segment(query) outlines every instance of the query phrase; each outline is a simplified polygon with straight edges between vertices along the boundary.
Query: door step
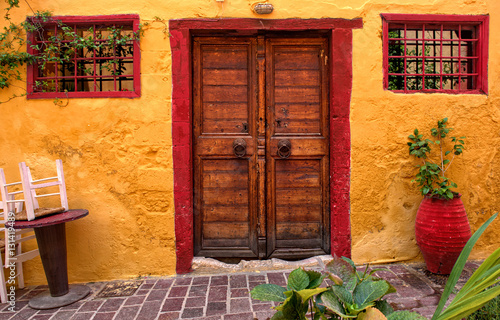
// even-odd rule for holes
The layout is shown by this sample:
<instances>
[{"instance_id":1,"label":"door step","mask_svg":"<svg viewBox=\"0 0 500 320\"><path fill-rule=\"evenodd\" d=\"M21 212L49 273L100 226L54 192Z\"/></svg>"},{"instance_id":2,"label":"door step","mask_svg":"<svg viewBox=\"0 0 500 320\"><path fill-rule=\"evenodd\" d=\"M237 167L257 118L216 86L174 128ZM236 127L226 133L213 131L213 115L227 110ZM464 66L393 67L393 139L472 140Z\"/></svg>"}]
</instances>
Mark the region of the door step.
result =
<instances>
[{"instance_id":1,"label":"door step","mask_svg":"<svg viewBox=\"0 0 500 320\"><path fill-rule=\"evenodd\" d=\"M334 258L330 255L321 255L302 260L294 261L288 261L274 258L267 260L242 260L237 264L225 263L215 259L202 257L194 257L192 265L193 274L211 274L245 272L250 272L263 271L295 269L299 267L303 267L311 269L323 269L327 263Z\"/></svg>"}]
</instances>

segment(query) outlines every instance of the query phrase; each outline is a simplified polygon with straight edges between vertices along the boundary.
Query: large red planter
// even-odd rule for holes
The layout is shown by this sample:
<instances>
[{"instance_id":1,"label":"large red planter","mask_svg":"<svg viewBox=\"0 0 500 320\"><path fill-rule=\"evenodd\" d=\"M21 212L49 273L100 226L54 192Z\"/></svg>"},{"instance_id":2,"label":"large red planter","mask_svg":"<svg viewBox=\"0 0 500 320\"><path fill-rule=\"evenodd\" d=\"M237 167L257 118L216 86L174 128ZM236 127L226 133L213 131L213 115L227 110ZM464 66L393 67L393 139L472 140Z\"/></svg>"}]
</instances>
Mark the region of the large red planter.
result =
<instances>
[{"instance_id":1,"label":"large red planter","mask_svg":"<svg viewBox=\"0 0 500 320\"><path fill-rule=\"evenodd\" d=\"M449 200L426 197L422 200L417 213L415 229L417 243L422 253L428 269L430 272L440 274L450 274L453 267L464 246L471 236L471 231L464 205L459 196Z\"/></svg>"}]
</instances>

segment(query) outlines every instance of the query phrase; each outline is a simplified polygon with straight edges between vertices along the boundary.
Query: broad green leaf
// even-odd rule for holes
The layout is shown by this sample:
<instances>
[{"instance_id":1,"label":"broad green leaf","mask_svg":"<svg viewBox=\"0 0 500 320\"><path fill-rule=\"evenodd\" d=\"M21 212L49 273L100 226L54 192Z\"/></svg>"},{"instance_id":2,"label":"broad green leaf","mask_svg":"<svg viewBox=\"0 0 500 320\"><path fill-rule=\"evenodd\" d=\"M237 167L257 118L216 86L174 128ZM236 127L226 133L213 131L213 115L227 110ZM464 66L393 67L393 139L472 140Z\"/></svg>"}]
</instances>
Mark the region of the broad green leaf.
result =
<instances>
[{"instance_id":1,"label":"broad green leaf","mask_svg":"<svg viewBox=\"0 0 500 320\"><path fill-rule=\"evenodd\" d=\"M297 291L299 291L307 288L309 284L309 277L307 273L302 269L301 268L297 268L291 272L288 278L288 285L289 289Z\"/></svg>"},{"instance_id":2,"label":"broad green leaf","mask_svg":"<svg viewBox=\"0 0 500 320\"><path fill-rule=\"evenodd\" d=\"M446 156L452 152L450 151L446 151L445 154Z\"/></svg>"},{"instance_id":3,"label":"broad green leaf","mask_svg":"<svg viewBox=\"0 0 500 320\"><path fill-rule=\"evenodd\" d=\"M335 256L333 260L329 262L326 266L326 268L328 271L341 278L343 282L343 286L347 288L348 290L352 291L354 288L357 280L355 268L348 262Z\"/></svg>"},{"instance_id":4,"label":"broad green leaf","mask_svg":"<svg viewBox=\"0 0 500 320\"><path fill-rule=\"evenodd\" d=\"M356 269L355 263L350 258L343 256L342 255L341 259L349 263L354 270Z\"/></svg>"},{"instance_id":5,"label":"broad green leaf","mask_svg":"<svg viewBox=\"0 0 500 320\"><path fill-rule=\"evenodd\" d=\"M396 288L390 283L386 281L389 286L389 288L386 293L386 294L395 293L397 292Z\"/></svg>"},{"instance_id":6,"label":"broad green leaf","mask_svg":"<svg viewBox=\"0 0 500 320\"><path fill-rule=\"evenodd\" d=\"M290 320L284 316L282 312L283 311L277 311L270 320Z\"/></svg>"},{"instance_id":7,"label":"broad green leaf","mask_svg":"<svg viewBox=\"0 0 500 320\"><path fill-rule=\"evenodd\" d=\"M260 284L253 288L250 293L253 300L254 299L264 301L275 301L280 302L285 301L286 297L284 293L286 289L280 286L273 284Z\"/></svg>"},{"instance_id":8,"label":"broad green leaf","mask_svg":"<svg viewBox=\"0 0 500 320\"><path fill-rule=\"evenodd\" d=\"M342 304L337 297L332 291L327 291L322 294L321 297L322 304L327 307L327 309L344 318L356 318L356 316L348 315L347 315L345 310Z\"/></svg>"},{"instance_id":9,"label":"broad green leaf","mask_svg":"<svg viewBox=\"0 0 500 320\"><path fill-rule=\"evenodd\" d=\"M340 301L347 305L353 305L354 303L353 297L351 293L344 287L342 286L334 285L330 287L331 291L337 296Z\"/></svg>"},{"instance_id":10,"label":"broad green leaf","mask_svg":"<svg viewBox=\"0 0 500 320\"><path fill-rule=\"evenodd\" d=\"M390 304L385 300L378 300L377 302L376 300L374 307L381 311L385 316L387 316L392 313L394 312L394 310Z\"/></svg>"},{"instance_id":11,"label":"broad green leaf","mask_svg":"<svg viewBox=\"0 0 500 320\"><path fill-rule=\"evenodd\" d=\"M313 296L319 294L328 290L328 288L315 288L313 289L305 289L297 292L300 296L302 300L302 302L305 302Z\"/></svg>"},{"instance_id":12,"label":"broad green leaf","mask_svg":"<svg viewBox=\"0 0 500 320\"><path fill-rule=\"evenodd\" d=\"M327 275L323 275L319 272L318 272L311 270L307 270L304 272L306 272L309 278L309 284L306 289L313 289L319 287L323 281L326 276Z\"/></svg>"},{"instance_id":13,"label":"broad green leaf","mask_svg":"<svg viewBox=\"0 0 500 320\"><path fill-rule=\"evenodd\" d=\"M446 284L443 292L435 312L431 320L436 320L441 312L460 276L471 251L473 247L479 238L485 230L498 215L498 213L496 213L491 217L473 234L464 247L461 252L453 268ZM474 277L474 273L473 275L470 277Z\"/></svg>"},{"instance_id":14,"label":"broad green leaf","mask_svg":"<svg viewBox=\"0 0 500 320\"><path fill-rule=\"evenodd\" d=\"M385 281L363 281L356 287L353 294L354 296L354 302L360 306L367 304L379 299L384 296L389 289L389 284Z\"/></svg>"},{"instance_id":15,"label":"broad green leaf","mask_svg":"<svg viewBox=\"0 0 500 320\"><path fill-rule=\"evenodd\" d=\"M285 319L298 319L302 320L302 319L306 320L305 315L307 311L308 307L307 303L303 304L300 297L297 292L293 291L292 292L291 296L286 299L283 304L276 308L278 310L282 312Z\"/></svg>"}]
</instances>

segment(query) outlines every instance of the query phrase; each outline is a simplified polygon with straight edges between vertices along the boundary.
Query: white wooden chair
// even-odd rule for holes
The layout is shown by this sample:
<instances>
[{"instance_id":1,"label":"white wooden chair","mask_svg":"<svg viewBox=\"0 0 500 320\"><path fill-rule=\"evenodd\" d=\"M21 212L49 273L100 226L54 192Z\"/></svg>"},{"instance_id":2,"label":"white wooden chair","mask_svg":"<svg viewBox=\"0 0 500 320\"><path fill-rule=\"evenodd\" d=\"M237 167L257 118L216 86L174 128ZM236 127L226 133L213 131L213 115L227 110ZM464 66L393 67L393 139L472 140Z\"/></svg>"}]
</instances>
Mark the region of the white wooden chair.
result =
<instances>
[{"instance_id":1,"label":"white wooden chair","mask_svg":"<svg viewBox=\"0 0 500 320\"><path fill-rule=\"evenodd\" d=\"M33 180L29 169L24 162L19 163L20 172L25 204L25 211L27 216L27 220L31 221L32 220L39 216L52 213L61 212L69 209L67 198L62 161L57 159L56 161L57 176L50 177L37 180ZM40 208L38 198L45 197L54 196L59 195L61 207L59 208ZM36 192L37 189L55 187L55 186L59 188L59 192L46 193L42 194Z\"/></svg>"},{"instance_id":2,"label":"white wooden chair","mask_svg":"<svg viewBox=\"0 0 500 320\"><path fill-rule=\"evenodd\" d=\"M4 171L0 167L0 189L2 197L0 203L0 250L4 253L5 261L5 265L0 257L0 263L5 268L9 268L9 275L11 270L15 271L15 277L9 278L6 284L5 278L2 273L0 277L0 299L2 303L7 303L7 294L6 285L12 286L11 279L17 277L17 284L19 288L24 288L24 280L22 263L39 255L38 249L34 249L26 252L22 252L22 243L31 240L36 241L33 229L16 230L9 227L9 223L13 218L13 214L21 211L23 207L23 200L16 199L16 195L23 194L23 191L9 191L9 187L13 187L17 185L22 185L21 181L7 184L5 178ZM15 268L11 267L15 264Z\"/></svg>"}]
</instances>

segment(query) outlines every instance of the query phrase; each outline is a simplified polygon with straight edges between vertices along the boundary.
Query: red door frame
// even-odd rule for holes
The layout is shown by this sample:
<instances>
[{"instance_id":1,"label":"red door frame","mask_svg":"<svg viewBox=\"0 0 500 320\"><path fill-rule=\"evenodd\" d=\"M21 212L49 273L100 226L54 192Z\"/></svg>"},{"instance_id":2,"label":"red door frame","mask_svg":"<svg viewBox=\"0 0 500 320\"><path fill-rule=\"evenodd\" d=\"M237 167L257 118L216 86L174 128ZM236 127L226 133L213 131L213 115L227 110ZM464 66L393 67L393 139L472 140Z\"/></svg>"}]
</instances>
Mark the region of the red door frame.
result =
<instances>
[{"instance_id":1,"label":"red door frame","mask_svg":"<svg viewBox=\"0 0 500 320\"><path fill-rule=\"evenodd\" d=\"M169 25L172 60L172 123L174 186L176 252L176 272L180 274L190 272L193 255L193 189L192 156L191 43L191 33L203 30L235 30L243 34L260 30L281 31L296 31L319 30L331 32L330 58L330 196L331 255L351 257L350 202L350 125L349 120L352 83L352 29L362 28L363 22L361 18L351 20L337 19L312 19L306 20L296 19L272 20L243 18L241 19L192 19L170 20Z\"/></svg>"}]
</instances>

